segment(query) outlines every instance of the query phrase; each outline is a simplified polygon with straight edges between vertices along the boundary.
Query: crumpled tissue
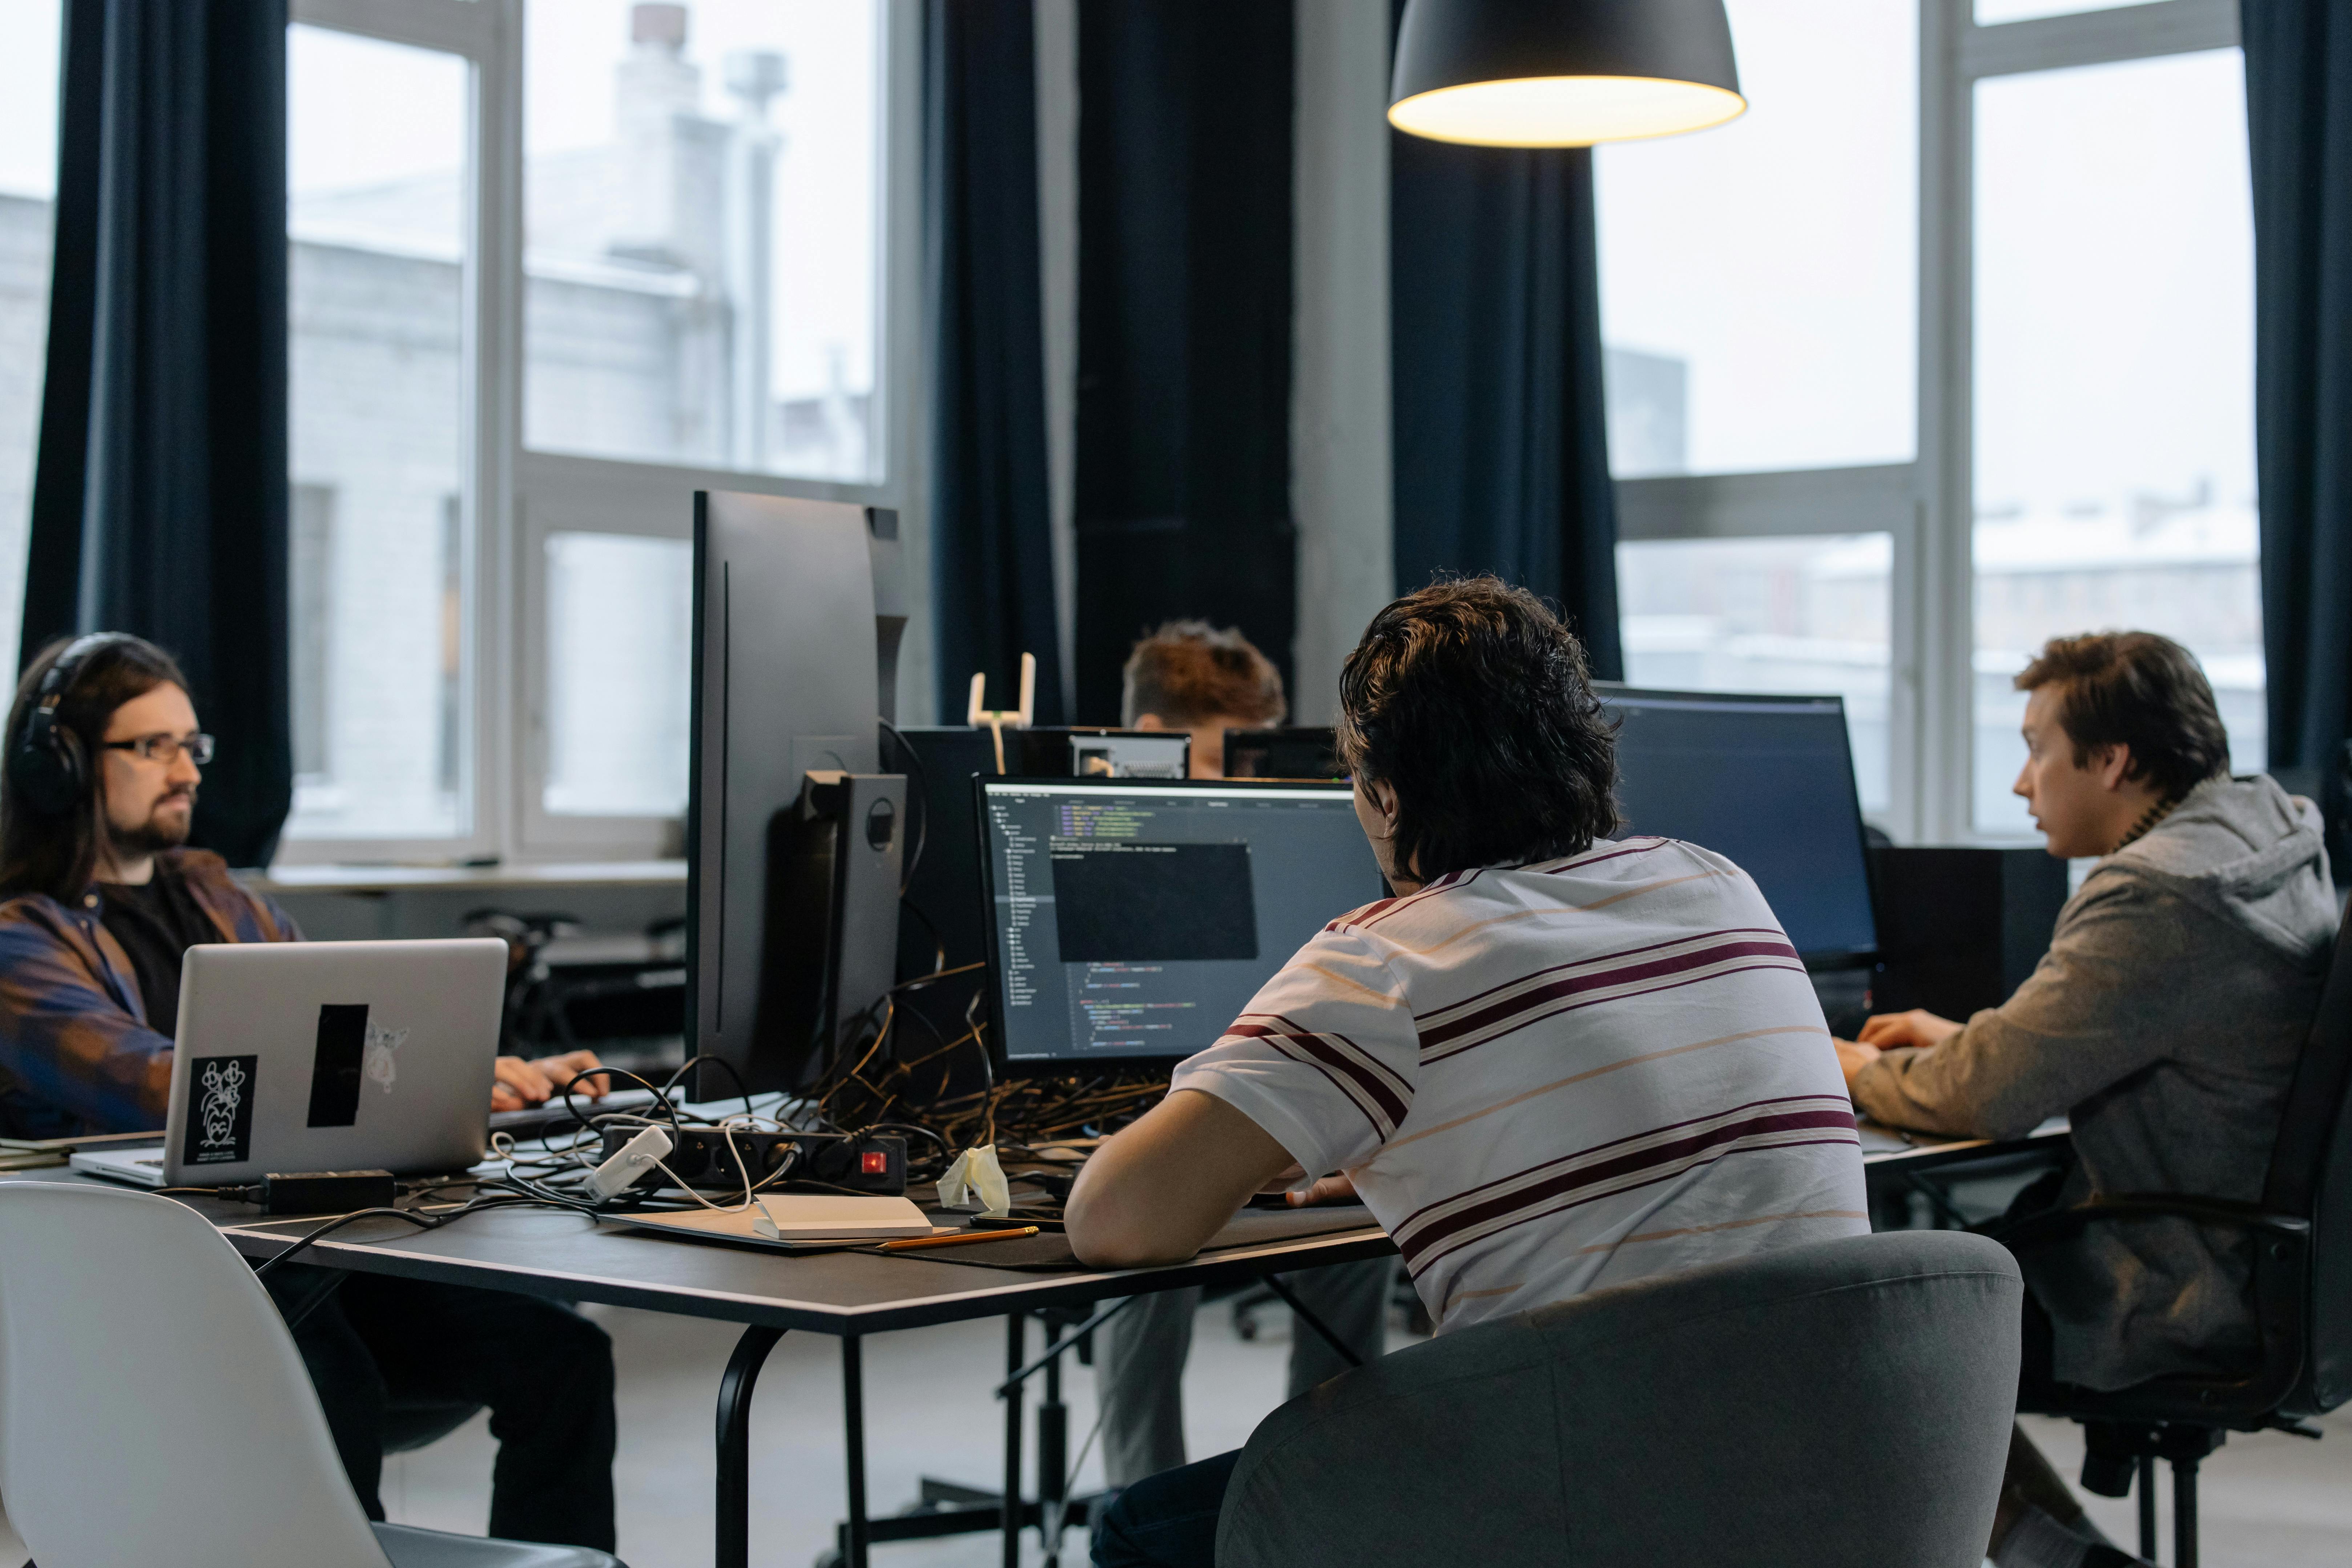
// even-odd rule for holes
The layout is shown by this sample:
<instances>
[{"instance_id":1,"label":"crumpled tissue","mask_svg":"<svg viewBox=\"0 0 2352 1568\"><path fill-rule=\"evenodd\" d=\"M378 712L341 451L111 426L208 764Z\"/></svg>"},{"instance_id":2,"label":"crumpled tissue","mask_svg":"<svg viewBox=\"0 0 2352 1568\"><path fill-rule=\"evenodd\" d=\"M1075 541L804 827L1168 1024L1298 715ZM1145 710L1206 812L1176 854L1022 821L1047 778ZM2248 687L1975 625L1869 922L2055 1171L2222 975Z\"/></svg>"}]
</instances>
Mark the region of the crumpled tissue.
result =
<instances>
[{"instance_id":1,"label":"crumpled tissue","mask_svg":"<svg viewBox=\"0 0 2352 1568\"><path fill-rule=\"evenodd\" d=\"M959 1154L938 1182L939 1201L944 1207L961 1208L969 1202L979 1202L982 1217L1000 1218L1008 1216L1010 1206L1009 1184L992 1145L980 1145Z\"/></svg>"}]
</instances>

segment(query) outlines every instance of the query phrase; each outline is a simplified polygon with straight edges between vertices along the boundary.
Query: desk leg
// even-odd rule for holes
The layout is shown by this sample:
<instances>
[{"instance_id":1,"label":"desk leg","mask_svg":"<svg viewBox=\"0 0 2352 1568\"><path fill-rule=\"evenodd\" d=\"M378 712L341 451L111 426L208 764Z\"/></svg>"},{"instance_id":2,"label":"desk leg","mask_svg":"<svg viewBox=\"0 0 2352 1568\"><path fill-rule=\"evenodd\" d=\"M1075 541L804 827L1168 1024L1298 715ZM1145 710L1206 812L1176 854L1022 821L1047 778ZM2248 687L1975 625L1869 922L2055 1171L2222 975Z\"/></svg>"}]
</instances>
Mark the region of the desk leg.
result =
<instances>
[{"instance_id":1,"label":"desk leg","mask_svg":"<svg viewBox=\"0 0 2352 1568\"><path fill-rule=\"evenodd\" d=\"M1062 1361L1058 1358L1047 1364L1044 1376L1045 1384L1038 1413L1039 1460L1038 1464L1039 1515L1044 1568L1059 1568L1066 1510L1067 1410L1061 1398ZM1057 1320L1049 1320L1045 1326L1046 1348L1051 1351L1061 1340L1061 1325Z\"/></svg>"},{"instance_id":2,"label":"desk leg","mask_svg":"<svg viewBox=\"0 0 2352 1568\"><path fill-rule=\"evenodd\" d=\"M1015 1384L1005 1394L1004 1480L1001 1501L1001 1522L1003 1537L1003 1568L1019 1568L1019 1548L1023 1514L1024 1387ZM1025 1314L1017 1311L1008 1315L1007 1377L1020 1371L1025 1361Z\"/></svg>"},{"instance_id":3,"label":"desk leg","mask_svg":"<svg viewBox=\"0 0 2352 1568\"><path fill-rule=\"evenodd\" d=\"M847 1335L841 1340L846 1469L847 1505L845 1568L867 1568L868 1524L866 1486L862 1389L862 1341L856 1335Z\"/></svg>"},{"instance_id":4,"label":"desk leg","mask_svg":"<svg viewBox=\"0 0 2352 1568\"><path fill-rule=\"evenodd\" d=\"M716 1568L748 1568L749 1453L749 1416L754 1384L765 1359L782 1335L782 1330L755 1325L745 1330L722 1377L717 1415Z\"/></svg>"}]
</instances>

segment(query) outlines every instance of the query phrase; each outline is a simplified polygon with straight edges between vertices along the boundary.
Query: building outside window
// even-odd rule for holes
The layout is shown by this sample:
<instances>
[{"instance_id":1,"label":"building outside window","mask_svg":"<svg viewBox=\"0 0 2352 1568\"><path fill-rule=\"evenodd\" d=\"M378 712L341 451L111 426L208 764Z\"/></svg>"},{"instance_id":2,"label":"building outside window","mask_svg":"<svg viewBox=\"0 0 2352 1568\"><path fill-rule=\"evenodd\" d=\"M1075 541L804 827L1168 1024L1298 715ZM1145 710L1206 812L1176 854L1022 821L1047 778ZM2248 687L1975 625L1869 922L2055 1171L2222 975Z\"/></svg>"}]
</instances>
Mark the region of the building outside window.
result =
<instances>
[{"instance_id":1,"label":"building outside window","mask_svg":"<svg viewBox=\"0 0 2352 1568\"><path fill-rule=\"evenodd\" d=\"M1975 87L1975 822L1984 831L2031 831L2023 803L2008 790L2025 757L2017 731L2024 703L2010 679L2048 637L2126 626L2172 636L2197 655L2215 689L2240 771L2263 767L2265 738L2254 473L2252 238L2242 56L2231 48L1982 79Z\"/></svg>"},{"instance_id":2,"label":"building outside window","mask_svg":"<svg viewBox=\"0 0 2352 1568\"><path fill-rule=\"evenodd\" d=\"M2163 632L2190 647L2213 684L2240 770L2261 767L2265 743L2252 458L2252 244L2242 58L2229 0L2134 5L2017 0L1834 0L1802 6L1731 0L1728 10L1751 110L1722 130L1602 148L1596 156L1610 441L1621 509L1620 585L1628 678L1638 683L1734 690L1838 692L1847 701L1864 809L1902 837L1928 843L2030 837L2030 821L2010 788L2023 757L2013 677L2050 636L2130 626Z\"/></svg>"},{"instance_id":3,"label":"building outside window","mask_svg":"<svg viewBox=\"0 0 2352 1568\"><path fill-rule=\"evenodd\" d=\"M880 478L876 417L881 6L873 0L698 0L692 5L629 4L627 0L530 0L524 53L525 442L534 449L860 482Z\"/></svg>"},{"instance_id":4,"label":"building outside window","mask_svg":"<svg viewBox=\"0 0 2352 1568\"><path fill-rule=\"evenodd\" d=\"M1889 541L1912 510L1902 485L1810 505L1805 473L1910 464L1916 442L1917 20L1909 0L1821 0L1798 7L1766 0L1728 0L1748 112L1724 127L1694 136L1604 146L1595 156L1609 446L1621 481L1700 479L1649 488L1650 506L1629 505L1620 556L1621 632L1630 682L1664 688L1839 694L1845 700L1864 810L1882 817L1889 807ZM1753 511L1777 496L1800 500L1759 534ZM1761 488L1718 476L1779 475Z\"/></svg>"},{"instance_id":5,"label":"building outside window","mask_svg":"<svg viewBox=\"0 0 2352 1568\"><path fill-rule=\"evenodd\" d=\"M916 319L917 42L884 0L298 0L289 42L296 805L289 854L638 853L675 840L687 660L683 552L694 488L748 488L909 508L908 341L884 323ZM1865 810L1906 838L2018 836L2012 675L2048 635L2134 624L2183 639L2213 679L2241 768L2259 765L2263 742L2252 434L2251 246L2241 62L2232 0L2096 5L2053 0L1729 0L1750 113L1707 134L1601 149L1597 164L1609 430L1621 500L1623 642L1637 683L1844 696ZM59 5L19 0L0 90L0 633L18 613L46 331Z\"/></svg>"},{"instance_id":6,"label":"building outside window","mask_svg":"<svg viewBox=\"0 0 2352 1568\"><path fill-rule=\"evenodd\" d=\"M57 153L58 86L62 7L59 0L16 0L0 12L11 47L0 52L0 646L14 649L20 635L23 586L35 456L44 379Z\"/></svg>"},{"instance_id":7,"label":"building outside window","mask_svg":"<svg viewBox=\"0 0 2352 1568\"><path fill-rule=\"evenodd\" d=\"M288 37L290 546L289 574L297 790L289 839L454 839L468 835L474 809L457 738L465 697L460 550L474 438L467 422L467 279L471 228L463 204L475 90L473 65L462 56L298 23Z\"/></svg>"}]
</instances>

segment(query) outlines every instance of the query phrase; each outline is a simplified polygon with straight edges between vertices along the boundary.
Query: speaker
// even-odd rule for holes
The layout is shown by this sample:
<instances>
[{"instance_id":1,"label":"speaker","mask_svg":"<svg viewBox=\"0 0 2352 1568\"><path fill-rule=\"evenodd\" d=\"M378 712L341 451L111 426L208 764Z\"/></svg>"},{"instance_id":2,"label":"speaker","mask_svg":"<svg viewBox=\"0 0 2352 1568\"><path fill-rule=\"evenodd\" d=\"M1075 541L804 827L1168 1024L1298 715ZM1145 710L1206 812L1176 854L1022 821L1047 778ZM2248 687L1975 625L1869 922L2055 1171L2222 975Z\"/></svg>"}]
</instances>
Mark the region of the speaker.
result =
<instances>
[{"instance_id":1,"label":"speaker","mask_svg":"<svg viewBox=\"0 0 2352 1568\"><path fill-rule=\"evenodd\" d=\"M2070 894L2067 864L2040 849L1883 847L1873 849L1882 968L1873 987L1873 1011L1890 1013L1918 1007L1958 1021L2006 1001L2033 970L2049 945L2058 914Z\"/></svg>"}]
</instances>

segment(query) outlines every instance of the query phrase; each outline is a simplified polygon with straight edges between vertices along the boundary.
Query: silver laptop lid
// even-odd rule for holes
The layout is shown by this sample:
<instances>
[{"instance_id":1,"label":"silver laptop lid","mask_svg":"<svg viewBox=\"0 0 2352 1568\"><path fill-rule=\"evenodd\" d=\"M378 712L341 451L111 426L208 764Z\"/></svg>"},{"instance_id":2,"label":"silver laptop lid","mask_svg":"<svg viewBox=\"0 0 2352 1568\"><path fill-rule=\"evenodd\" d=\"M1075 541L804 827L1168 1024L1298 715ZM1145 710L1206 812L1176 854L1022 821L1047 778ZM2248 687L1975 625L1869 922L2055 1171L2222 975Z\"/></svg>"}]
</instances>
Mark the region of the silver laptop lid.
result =
<instances>
[{"instance_id":1,"label":"silver laptop lid","mask_svg":"<svg viewBox=\"0 0 2352 1568\"><path fill-rule=\"evenodd\" d=\"M165 1147L164 1178L169 1184L214 1185L251 1182L266 1173L380 1168L400 1173L462 1170L483 1157L508 957L505 942L487 938L419 941L214 944L189 947L184 955Z\"/></svg>"}]
</instances>

